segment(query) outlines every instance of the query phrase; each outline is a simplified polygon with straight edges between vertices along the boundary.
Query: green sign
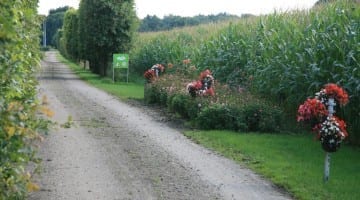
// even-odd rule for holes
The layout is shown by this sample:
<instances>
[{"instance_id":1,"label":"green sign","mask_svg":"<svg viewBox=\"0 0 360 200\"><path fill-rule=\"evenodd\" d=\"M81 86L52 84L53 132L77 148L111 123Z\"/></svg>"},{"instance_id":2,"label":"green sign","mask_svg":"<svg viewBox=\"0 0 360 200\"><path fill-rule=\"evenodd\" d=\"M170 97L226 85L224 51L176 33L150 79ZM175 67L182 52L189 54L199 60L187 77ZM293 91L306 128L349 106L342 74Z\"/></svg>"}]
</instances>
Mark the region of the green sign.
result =
<instances>
[{"instance_id":1,"label":"green sign","mask_svg":"<svg viewBox=\"0 0 360 200\"><path fill-rule=\"evenodd\" d=\"M129 55L127 54L113 54L113 68L123 68L128 69L129 63Z\"/></svg>"}]
</instances>

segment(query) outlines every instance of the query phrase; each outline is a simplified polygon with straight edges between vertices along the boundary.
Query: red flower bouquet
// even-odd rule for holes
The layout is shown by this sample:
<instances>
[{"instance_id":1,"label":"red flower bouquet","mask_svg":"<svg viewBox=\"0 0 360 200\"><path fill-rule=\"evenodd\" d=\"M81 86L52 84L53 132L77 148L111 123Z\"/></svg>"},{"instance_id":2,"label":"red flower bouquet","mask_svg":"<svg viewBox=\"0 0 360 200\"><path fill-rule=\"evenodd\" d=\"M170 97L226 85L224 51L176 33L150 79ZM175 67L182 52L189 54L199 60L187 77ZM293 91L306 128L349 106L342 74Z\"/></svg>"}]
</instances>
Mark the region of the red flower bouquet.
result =
<instances>
[{"instance_id":1,"label":"red flower bouquet","mask_svg":"<svg viewBox=\"0 0 360 200\"><path fill-rule=\"evenodd\" d=\"M319 120L328 115L328 112L324 104L319 100L314 98L312 99L308 98L304 103L305 104L300 105L298 109L297 121L303 121L310 120L314 118L319 119Z\"/></svg>"},{"instance_id":2,"label":"red flower bouquet","mask_svg":"<svg viewBox=\"0 0 360 200\"><path fill-rule=\"evenodd\" d=\"M337 117L333 116L333 106L339 105L342 106L348 103L348 95L346 91L342 88L335 84L331 83L325 85L323 89L319 92L315 94L315 98L307 99L304 103L299 106L298 110L297 121L316 121L315 125L313 124L312 130L317 133L317 137L320 141L324 150L328 152L333 152L337 151L340 146L340 144L348 135L346 128L346 123L342 120ZM337 103L330 103L329 99L333 98Z\"/></svg>"},{"instance_id":3,"label":"red flower bouquet","mask_svg":"<svg viewBox=\"0 0 360 200\"><path fill-rule=\"evenodd\" d=\"M335 84L331 83L327 84L325 86L320 92L316 93L315 98L319 99L321 101L325 104L327 104L328 98L334 98L338 103L338 104L342 106L347 104L348 102L348 95L346 91L342 88Z\"/></svg>"}]
</instances>

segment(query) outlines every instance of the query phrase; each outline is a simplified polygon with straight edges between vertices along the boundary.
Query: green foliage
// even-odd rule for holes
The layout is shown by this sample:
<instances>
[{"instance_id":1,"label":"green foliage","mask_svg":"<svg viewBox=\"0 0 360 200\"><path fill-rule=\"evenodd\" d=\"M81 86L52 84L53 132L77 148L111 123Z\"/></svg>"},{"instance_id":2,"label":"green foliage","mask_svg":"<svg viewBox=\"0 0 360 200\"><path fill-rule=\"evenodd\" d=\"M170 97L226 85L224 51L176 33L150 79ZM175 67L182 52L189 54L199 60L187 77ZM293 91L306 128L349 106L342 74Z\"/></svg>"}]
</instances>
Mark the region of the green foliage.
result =
<instances>
[{"instance_id":1,"label":"green foliage","mask_svg":"<svg viewBox=\"0 0 360 200\"><path fill-rule=\"evenodd\" d=\"M238 123L237 117L239 113L236 109L229 108L229 107L217 104L214 104L212 105L201 110L201 111L196 119L196 121L200 128L207 130L211 129L234 130L238 130L244 127L240 127L237 125L243 125Z\"/></svg>"},{"instance_id":2,"label":"green foliage","mask_svg":"<svg viewBox=\"0 0 360 200\"><path fill-rule=\"evenodd\" d=\"M18 1L2 0L0 8L1 17L0 18L0 94L0 199L24 199L27 192L37 189L37 186L31 182L31 172L25 170L29 162L38 162L35 156L35 152L34 141L40 138L39 132L47 129L48 121L39 118L38 110L40 106L36 97L36 90L37 83L35 73L39 64L40 56L39 39L40 19L36 12L38 0ZM44 112L50 113L44 108Z\"/></svg>"},{"instance_id":3,"label":"green foliage","mask_svg":"<svg viewBox=\"0 0 360 200\"><path fill-rule=\"evenodd\" d=\"M185 94L177 93L179 94L174 94L169 97L167 101L168 103L168 108L172 111L179 114L184 118L189 118L188 111L187 109L189 105L189 102L191 98L189 95Z\"/></svg>"},{"instance_id":4,"label":"green foliage","mask_svg":"<svg viewBox=\"0 0 360 200\"><path fill-rule=\"evenodd\" d=\"M138 45L135 49L131 50L131 56L140 56L142 57L136 57L131 61L131 65L132 65L131 69L141 74L147 69L151 67L152 65L157 63L161 63L166 66L168 62L174 64L179 64L177 58L184 58L184 59L188 57L187 52L189 47L189 43L192 42L192 37L186 33L182 33L177 35L173 38L169 38L165 36L160 36L151 40L146 45L139 47Z\"/></svg>"},{"instance_id":5,"label":"green foliage","mask_svg":"<svg viewBox=\"0 0 360 200\"><path fill-rule=\"evenodd\" d=\"M178 27L191 26L208 23L213 23L217 22L230 20L239 19L239 17L234 15L232 15L225 13L220 13L216 15L209 15L205 16L203 15L199 15L192 17L185 17L170 15L166 16L165 15L163 19L158 18L156 15L152 16L148 15L143 19L141 20L141 24L139 28L140 33L141 32L146 32L155 31L170 30Z\"/></svg>"},{"instance_id":6,"label":"green foliage","mask_svg":"<svg viewBox=\"0 0 360 200\"><path fill-rule=\"evenodd\" d=\"M282 119L282 111L278 108L277 107L268 105L264 103L258 103L260 102L256 103L251 103L244 105L240 108L240 123L246 125L246 130L249 131L272 132L279 131L282 125L283 120Z\"/></svg>"},{"instance_id":7,"label":"green foliage","mask_svg":"<svg viewBox=\"0 0 360 200\"><path fill-rule=\"evenodd\" d=\"M101 0L96 1L88 0L83 0L80 2L79 13L79 37L82 38L80 45L80 59L89 60L92 71L103 76L105 76L114 52L118 52L125 53L129 51L133 34L136 28L136 16L134 8L134 1L132 0L121 1Z\"/></svg>"},{"instance_id":8,"label":"green foliage","mask_svg":"<svg viewBox=\"0 0 360 200\"><path fill-rule=\"evenodd\" d=\"M78 16L78 12L74 9L69 9L65 14L64 21L62 29L63 30L62 39L64 41L61 48L59 48L60 51L63 55L72 60L78 60L79 56L79 44L80 40L78 32L79 32L79 27L78 25L79 21Z\"/></svg>"},{"instance_id":9,"label":"green foliage","mask_svg":"<svg viewBox=\"0 0 360 200\"><path fill-rule=\"evenodd\" d=\"M257 98L246 92L237 93L224 85L216 83L216 97L202 97L192 98L185 90L185 84L192 80L184 78L184 73L178 73L169 75L166 74L145 86L145 94L144 98L146 103L155 103L166 107L171 111L179 115L184 118L191 120L193 124L202 129L220 129L248 131L256 131L263 132L267 131L274 132L279 130L283 122L281 109L257 97Z\"/></svg>"},{"instance_id":10,"label":"green foliage","mask_svg":"<svg viewBox=\"0 0 360 200\"><path fill-rule=\"evenodd\" d=\"M49 14L46 18L46 40L47 38L46 44L50 46L53 46L58 48L56 41L57 41L56 34L58 30L62 28L63 24L63 23L65 12L70 8L67 6L59 8L52 10L50 10Z\"/></svg>"},{"instance_id":11,"label":"green foliage","mask_svg":"<svg viewBox=\"0 0 360 200\"><path fill-rule=\"evenodd\" d=\"M315 4L315 6L317 6L332 2L336 1L334 0L318 0Z\"/></svg>"},{"instance_id":12,"label":"green foliage","mask_svg":"<svg viewBox=\"0 0 360 200\"><path fill-rule=\"evenodd\" d=\"M137 34L134 40L134 46L130 52L130 69L141 76L148 68L157 63L162 63L166 68L169 63L175 66L171 69L167 67L167 72L174 72L178 70L184 71L184 67L190 67L182 65L182 61L186 59L195 59L194 55L197 50L196 47L213 34L215 34L220 25L216 25L212 25L195 27L191 28L187 28L170 32L148 33Z\"/></svg>"},{"instance_id":13,"label":"green foliage","mask_svg":"<svg viewBox=\"0 0 360 200\"><path fill-rule=\"evenodd\" d=\"M58 29L54 37L57 49L61 52L65 52L64 53L66 52L66 47L65 38L63 37L64 33L63 29Z\"/></svg>"},{"instance_id":14,"label":"green foliage","mask_svg":"<svg viewBox=\"0 0 360 200\"><path fill-rule=\"evenodd\" d=\"M359 46L360 40L360 4L350 0L341 0L317 6L308 11L295 11L248 18L226 25L217 25L220 27L204 27L149 34L142 34L137 38L134 49L131 53L131 66L140 73L155 63L172 63L179 66L176 62L188 58L192 59L191 65L195 65L198 70L211 69L215 78L221 82L235 88L241 87L250 91L254 94L258 94L279 105L290 116L295 116L298 105L307 97L313 95L326 83L335 83L346 89L350 96L350 103L345 107L341 117L347 122L351 140L355 143L360 143L360 123L359 119L360 107L360 50ZM191 38L191 42L184 43L182 38L185 34L187 38ZM287 118L290 124L295 121L295 117ZM212 29L211 35L208 30ZM180 33L185 33L180 37ZM199 33L203 37L198 37Z\"/></svg>"},{"instance_id":15,"label":"green foliage","mask_svg":"<svg viewBox=\"0 0 360 200\"><path fill-rule=\"evenodd\" d=\"M152 86L153 85L145 84L144 91L144 99L147 104L153 104L160 103L160 92L157 88Z\"/></svg>"},{"instance_id":16,"label":"green foliage","mask_svg":"<svg viewBox=\"0 0 360 200\"><path fill-rule=\"evenodd\" d=\"M279 131L283 121L281 118L282 113L280 109L266 105L265 103L255 103L249 102L246 104L240 105L236 107L231 107L223 105L214 104L201 110L196 120L200 128L207 130L212 129L220 129L240 131L265 132L272 132Z\"/></svg>"}]
</instances>

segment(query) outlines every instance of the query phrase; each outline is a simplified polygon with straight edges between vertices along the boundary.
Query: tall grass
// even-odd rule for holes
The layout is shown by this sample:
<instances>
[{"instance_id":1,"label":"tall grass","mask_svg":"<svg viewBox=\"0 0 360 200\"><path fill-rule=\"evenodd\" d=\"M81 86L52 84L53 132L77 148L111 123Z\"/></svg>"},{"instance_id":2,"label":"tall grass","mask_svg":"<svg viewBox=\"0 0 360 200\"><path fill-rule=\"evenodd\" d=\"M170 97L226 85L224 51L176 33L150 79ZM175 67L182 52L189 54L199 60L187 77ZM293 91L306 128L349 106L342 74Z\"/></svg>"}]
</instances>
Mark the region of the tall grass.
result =
<instances>
[{"instance_id":1,"label":"tall grass","mask_svg":"<svg viewBox=\"0 0 360 200\"><path fill-rule=\"evenodd\" d=\"M176 65L181 65L181 61L188 58L194 59L197 56L194 56L200 46L212 36L216 34L222 28L227 26L229 22L225 22L221 23L215 23L193 27L187 27L180 29L175 29L170 31L166 31L145 33L139 33L135 38L134 44L130 54L131 59L130 61L131 69L141 75L146 69L150 68L153 64L160 63L166 65L170 63Z\"/></svg>"},{"instance_id":2,"label":"tall grass","mask_svg":"<svg viewBox=\"0 0 360 200\"><path fill-rule=\"evenodd\" d=\"M260 94L277 103L286 110L291 120L294 121L297 106L309 96L320 90L323 85L330 82L337 83L346 89L350 95L350 103L344 108L344 112L338 114L347 121L350 134L353 142L360 143L360 87L360 4L349 0L344 0L316 7L306 11L295 11L256 17L225 24L218 24L210 26L195 27L173 31L139 35L135 48L131 53L132 66L137 72L141 73L155 63L180 63L183 59L190 58L199 71L209 67L213 71L216 79L235 87L245 87L253 92Z\"/></svg>"}]
</instances>

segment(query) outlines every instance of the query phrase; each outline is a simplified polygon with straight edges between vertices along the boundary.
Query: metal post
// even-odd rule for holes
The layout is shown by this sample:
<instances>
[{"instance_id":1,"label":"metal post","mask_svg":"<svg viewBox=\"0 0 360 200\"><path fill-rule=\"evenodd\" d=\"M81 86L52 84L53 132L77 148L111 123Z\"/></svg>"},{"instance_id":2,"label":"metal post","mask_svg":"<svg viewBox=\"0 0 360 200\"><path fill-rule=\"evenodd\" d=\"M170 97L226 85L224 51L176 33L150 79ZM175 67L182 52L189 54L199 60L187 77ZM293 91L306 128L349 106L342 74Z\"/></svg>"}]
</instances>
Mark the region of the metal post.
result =
<instances>
[{"instance_id":1,"label":"metal post","mask_svg":"<svg viewBox=\"0 0 360 200\"><path fill-rule=\"evenodd\" d=\"M336 106L336 104L334 100L334 98L329 98L328 101L328 116L331 117L333 116L334 110L334 106Z\"/></svg>"},{"instance_id":2,"label":"metal post","mask_svg":"<svg viewBox=\"0 0 360 200\"><path fill-rule=\"evenodd\" d=\"M329 180L330 170L330 166L331 154L328 152L326 152L325 158L324 175L324 182L327 182ZM328 101L328 116L330 119L333 115L334 111L334 106L336 106L336 104L334 100L334 98L329 98Z\"/></svg>"},{"instance_id":3,"label":"metal post","mask_svg":"<svg viewBox=\"0 0 360 200\"><path fill-rule=\"evenodd\" d=\"M128 84L129 74L129 66L127 69L127 82Z\"/></svg>"},{"instance_id":4,"label":"metal post","mask_svg":"<svg viewBox=\"0 0 360 200\"><path fill-rule=\"evenodd\" d=\"M330 170L330 166L331 154L328 152L326 152L325 161L324 176L324 182L327 182L329 179Z\"/></svg>"},{"instance_id":5,"label":"metal post","mask_svg":"<svg viewBox=\"0 0 360 200\"><path fill-rule=\"evenodd\" d=\"M114 77L114 70L115 72L114 67L114 63L112 66L113 71L112 69L113 75L112 73L113 77L111 78L113 78L113 82L115 82Z\"/></svg>"},{"instance_id":6,"label":"metal post","mask_svg":"<svg viewBox=\"0 0 360 200\"><path fill-rule=\"evenodd\" d=\"M46 35L46 16L45 19L43 22L43 47L46 47L47 46L46 41L47 40Z\"/></svg>"}]
</instances>

